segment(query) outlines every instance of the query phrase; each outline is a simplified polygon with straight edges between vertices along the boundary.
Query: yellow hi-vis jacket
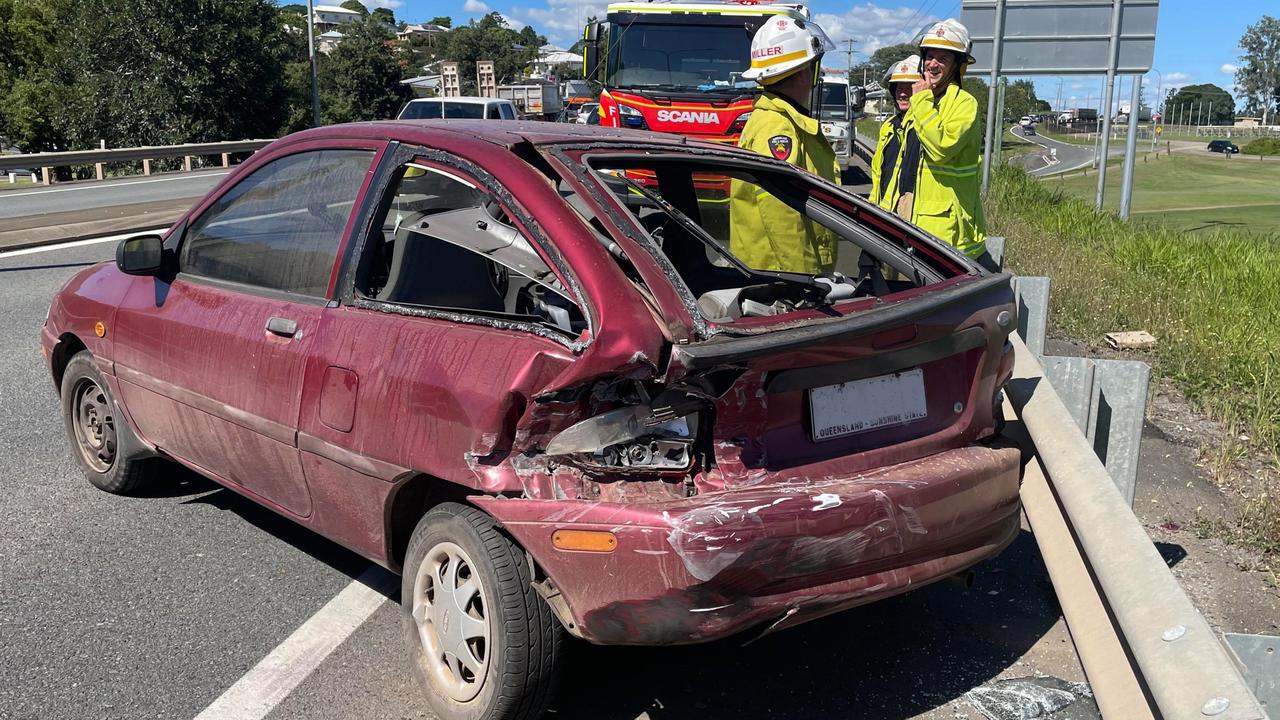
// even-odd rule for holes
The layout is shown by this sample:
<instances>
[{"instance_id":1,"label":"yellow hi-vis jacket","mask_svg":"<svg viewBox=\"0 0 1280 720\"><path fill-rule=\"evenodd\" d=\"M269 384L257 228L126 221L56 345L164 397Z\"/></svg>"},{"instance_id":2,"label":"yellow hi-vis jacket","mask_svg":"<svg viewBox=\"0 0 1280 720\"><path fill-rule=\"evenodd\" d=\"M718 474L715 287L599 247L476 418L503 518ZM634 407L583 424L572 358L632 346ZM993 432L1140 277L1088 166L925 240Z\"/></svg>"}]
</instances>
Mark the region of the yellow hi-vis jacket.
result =
<instances>
[{"instance_id":1,"label":"yellow hi-vis jacket","mask_svg":"<svg viewBox=\"0 0 1280 720\"><path fill-rule=\"evenodd\" d=\"M732 179L730 196L730 249L741 262L755 269L815 274L834 270L837 238L832 232L806 218L753 183ZM756 99L738 146L788 162L832 182L836 181L838 165L834 152L822 133L819 121L802 113L783 98L766 91Z\"/></svg>"},{"instance_id":2,"label":"yellow hi-vis jacket","mask_svg":"<svg viewBox=\"0 0 1280 720\"><path fill-rule=\"evenodd\" d=\"M920 161L912 212L913 223L956 247L974 259L985 251L985 221L979 194L980 180L979 165L982 131L977 122L977 103L971 94L952 83L936 100L931 89L913 94L906 115L907 124L918 134L922 156Z\"/></svg>"},{"instance_id":3,"label":"yellow hi-vis jacket","mask_svg":"<svg viewBox=\"0 0 1280 720\"><path fill-rule=\"evenodd\" d=\"M898 173L901 167L901 158L906 137L906 122L904 117L895 116L880 125L878 140L870 166L870 173L872 184L869 196L870 201L891 212L895 210L898 199ZM884 157L890 143L896 137L896 156L893 160L891 177L882 177Z\"/></svg>"}]
</instances>

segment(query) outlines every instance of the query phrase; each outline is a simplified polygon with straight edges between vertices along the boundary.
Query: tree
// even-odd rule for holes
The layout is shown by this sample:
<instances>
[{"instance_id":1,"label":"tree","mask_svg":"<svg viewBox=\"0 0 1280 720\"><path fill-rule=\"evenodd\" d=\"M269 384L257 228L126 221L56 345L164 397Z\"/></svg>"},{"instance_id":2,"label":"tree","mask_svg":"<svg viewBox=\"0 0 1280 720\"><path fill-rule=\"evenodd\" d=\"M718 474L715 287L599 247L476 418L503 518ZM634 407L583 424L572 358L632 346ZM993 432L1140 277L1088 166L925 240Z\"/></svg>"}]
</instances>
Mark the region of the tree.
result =
<instances>
[{"instance_id":1,"label":"tree","mask_svg":"<svg viewBox=\"0 0 1280 720\"><path fill-rule=\"evenodd\" d=\"M378 7L373 10L371 14L372 17L392 26L396 25L396 21L394 13L391 9L384 7Z\"/></svg>"},{"instance_id":2,"label":"tree","mask_svg":"<svg viewBox=\"0 0 1280 720\"><path fill-rule=\"evenodd\" d=\"M1201 124L1230 124L1234 122L1235 103L1230 93L1215 84L1196 84L1182 87L1175 92L1171 91L1164 104L1166 119L1175 119L1182 124L1197 122Z\"/></svg>"},{"instance_id":3,"label":"tree","mask_svg":"<svg viewBox=\"0 0 1280 720\"><path fill-rule=\"evenodd\" d=\"M392 118L410 96L406 86L401 85L402 70L391 44L392 35L382 23L371 17L360 23L350 23L344 27L346 37L320 64L322 119L326 124Z\"/></svg>"},{"instance_id":4,"label":"tree","mask_svg":"<svg viewBox=\"0 0 1280 720\"><path fill-rule=\"evenodd\" d=\"M113 146L158 145L275 136L285 115L285 89L281 78L284 61L302 40L286 32L274 0L220 0L216 2L174 3L163 0L18 0L13 6L45 11L42 22L55 31L36 63L26 64L8 88L0 112L12 140L30 151L96 147L101 139Z\"/></svg>"},{"instance_id":5,"label":"tree","mask_svg":"<svg viewBox=\"0 0 1280 720\"><path fill-rule=\"evenodd\" d=\"M907 43L882 47L873 52L868 60L851 68L849 73L850 81L854 83L862 83L864 75L868 84L873 81L883 84L885 74L892 65L914 54L919 54L919 48L915 45ZM838 54L835 50L828 54Z\"/></svg>"},{"instance_id":6,"label":"tree","mask_svg":"<svg viewBox=\"0 0 1280 720\"><path fill-rule=\"evenodd\" d=\"M1280 21L1270 16L1263 16L1259 22L1247 28L1239 43L1244 52L1239 58L1241 65L1237 70L1235 76L1237 86L1247 99L1247 111L1262 114L1262 125L1268 125L1272 111L1280 100Z\"/></svg>"},{"instance_id":7,"label":"tree","mask_svg":"<svg viewBox=\"0 0 1280 720\"><path fill-rule=\"evenodd\" d=\"M459 62L459 74L464 93L474 94L477 90L475 86L475 61L480 60L492 60L495 65L495 74L499 83L510 82L521 76L521 71L535 60L540 46L546 43L546 39L527 26L520 33L510 29L499 13L491 12L479 20L473 20L468 25L453 29L445 37L437 54L438 59Z\"/></svg>"},{"instance_id":8,"label":"tree","mask_svg":"<svg viewBox=\"0 0 1280 720\"><path fill-rule=\"evenodd\" d=\"M342 0L342 5L338 6L360 13L361 18L369 14L369 8L365 7L363 3L358 0Z\"/></svg>"},{"instance_id":9,"label":"tree","mask_svg":"<svg viewBox=\"0 0 1280 720\"><path fill-rule=\"evenodd\" d=\"M436 16L430 20L427 24L440 26L446 28L452 28L452 19L448 16Z\"/></svg>"}]
</instances>

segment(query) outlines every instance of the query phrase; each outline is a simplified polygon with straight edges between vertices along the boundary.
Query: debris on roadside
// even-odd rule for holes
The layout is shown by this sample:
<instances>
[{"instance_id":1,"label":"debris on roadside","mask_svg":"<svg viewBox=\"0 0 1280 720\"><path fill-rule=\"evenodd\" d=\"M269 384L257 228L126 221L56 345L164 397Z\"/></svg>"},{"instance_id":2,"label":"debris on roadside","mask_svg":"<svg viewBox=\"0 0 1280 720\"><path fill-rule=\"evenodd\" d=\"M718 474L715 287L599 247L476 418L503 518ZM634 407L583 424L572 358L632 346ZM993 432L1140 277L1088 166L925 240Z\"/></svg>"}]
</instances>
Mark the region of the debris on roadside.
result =
<instances>
[{"instance_id":1,"label":"debris on roadside","mask_svg":"<svg viewBox=\"0 0 1280 720\"><path fill-rule=\"evenodd\" d=\"M1032 720L1038 718L1051 718L1055 720L1100 720L1101 716L1088 684L1079 682L1070 682L1054 677L1046 676L998 680L973 689L965 694L965 699L989 720Z\"/></svg>"},{"instance_id":2,"label":"debris on roadside","mask_svg":"<svg viewBox=\"0 0 1280 720\"><path fill-rule=\"evenodd\" d=\"M1157 342L1156 338L1145 330L1133 331L1112 332L1105 335L1105 339L1113 349L1144 349L1154 347Z\"/></svg>"}]
</instances>

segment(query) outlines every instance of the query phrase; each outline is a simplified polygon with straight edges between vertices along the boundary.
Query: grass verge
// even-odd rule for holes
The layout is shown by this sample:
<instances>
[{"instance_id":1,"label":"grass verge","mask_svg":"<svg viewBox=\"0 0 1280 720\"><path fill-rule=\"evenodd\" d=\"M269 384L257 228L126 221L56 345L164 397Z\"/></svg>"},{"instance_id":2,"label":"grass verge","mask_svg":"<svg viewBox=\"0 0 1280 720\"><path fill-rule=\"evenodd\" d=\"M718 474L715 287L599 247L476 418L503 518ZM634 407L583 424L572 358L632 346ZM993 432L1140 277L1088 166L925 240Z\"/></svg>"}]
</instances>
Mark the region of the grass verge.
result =
<instances>
[{"instance_id":1,"label":"grass verge","mask_svg":"<svg viewBox=\"0 0 1280 720\"><path fill-rule=\"evenodd\" d=\"M1174 381L1196 407L1232 426L1252 428L1255 441L1273 453L1280 452L1280 237L1266 238L1233 230L1213 229L1194 234L1173 232L1160 222L1122 221L1110 214L1095 214L1091 204L1056 189L1056 183L1040 183L1015 167L996 168L993 187L985 206L990 233L1011 237L1006 262L1015 272L1053 277L1052 325L1096 347L1108 331L1146 329L1160 340L1148 358L1156 372ZM1274 498L1251 499L1241 521L1255 537L1254 545L1275 552L1280 549L1280 516Z\"/></svg>"}]
</instances>

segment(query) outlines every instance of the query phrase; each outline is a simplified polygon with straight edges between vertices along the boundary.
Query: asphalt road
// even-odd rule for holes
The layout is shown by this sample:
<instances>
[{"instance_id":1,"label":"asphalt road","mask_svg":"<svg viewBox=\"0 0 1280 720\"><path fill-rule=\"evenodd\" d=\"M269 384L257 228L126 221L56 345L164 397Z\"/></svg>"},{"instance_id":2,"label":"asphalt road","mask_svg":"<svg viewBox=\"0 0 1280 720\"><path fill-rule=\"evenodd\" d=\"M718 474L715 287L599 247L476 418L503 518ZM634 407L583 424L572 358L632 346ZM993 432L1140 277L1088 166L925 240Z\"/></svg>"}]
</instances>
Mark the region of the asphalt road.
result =
<instances>
[{"instance_id":1,"label":"asphalt road","mask_svg":"<svg viewBox=\"0 0 1280 720\"><path fill-rule=\"evenodd\" d=\"M111 256L115 243L101 243L0 258L0 405L6 420L0 424L0 707L0 718L194 718L370 567L358 556L176 466L163 484L140 497L117 497L93 489L72 464L57 401L36 341L50 297L77 269ZM553 718L589 720L727 720L741 718L981 718L962 694L994 678L1046 674L1079 681L1082 676L1031 535L1025 532L1002 556L979 566L973 589L942 583L744 645L745 638L705 646L663 649L603 648L573 644ZM390 597L268 713L268 718L430 718L402 654L397 599ZM381 570L364 577L396 583Z\"/></svg>"},{"instance_id":2,"label":"asphalt road","mask_svg":"<svg viewBox=\"0 0 1280 720\"><path fill-rule=\"evenodd\" d=\"M1057 174L1081 168L1092 164L1095 157L1095 149L1091 146L1084 146L1067 143L1048 138L1038 134L1029 136L1023 135L1019 126L1015 125L1009 128L1009 132L1022 140L1042 146L1046 149L1045 156L1049 156L1049 149L1056 151L1054 156L1057 162L1045 165L1037 169L1029 170L1030 174L1037 176L1044 176ZM1116 154L1114 144L1110 148L1110 154Z\"/></svg>"},{"instance_id":3,"label":"asphalt road","mask_svg":"<svg viewBox=\"0 0 1280 720\"><path fill-rule=\"evenodd\" d=\"M0 192L0 218L13 218L80 210L87 210L139 203L201 197L230 171L219 169L183 174L173 174L145 177L141 176L101 182L87 181Z\"/></svg>"}]
</instances>

